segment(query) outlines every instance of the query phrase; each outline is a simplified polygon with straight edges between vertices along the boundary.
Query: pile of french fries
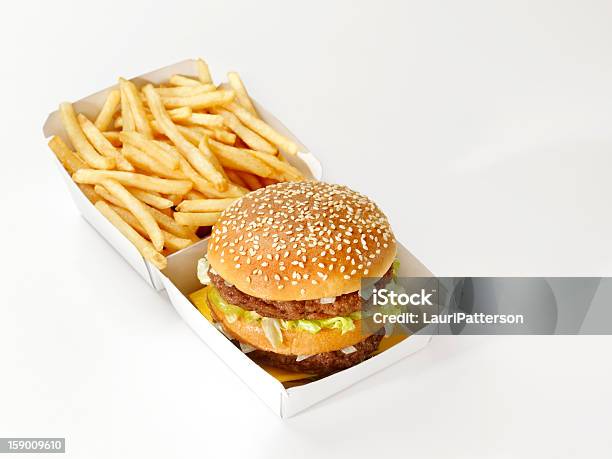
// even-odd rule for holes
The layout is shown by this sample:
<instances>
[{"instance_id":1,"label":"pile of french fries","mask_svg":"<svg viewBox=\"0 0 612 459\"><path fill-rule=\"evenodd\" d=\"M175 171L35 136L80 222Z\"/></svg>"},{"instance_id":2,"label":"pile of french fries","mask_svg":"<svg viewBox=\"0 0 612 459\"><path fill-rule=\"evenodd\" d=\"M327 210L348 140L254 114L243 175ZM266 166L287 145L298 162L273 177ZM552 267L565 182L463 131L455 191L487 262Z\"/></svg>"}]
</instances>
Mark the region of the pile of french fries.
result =
<instances>
[{"instance_id":1,"label":"pile of french fries","mask_svg":"<svg viewBox=\"0 0 612 459\"><path fill-rule=\"evenodd\" d=\"M198 78L176 75L157 87L147 84L140 88L130 81L119 78L118 87L110 91L100 112L93 121L75 111L71 103L60 103L59 111L70 147L57 135L50 139L49 146L90 201L109 220L133 243L145 258L161 269L166 267L166 256L199 240L196 232L200 227L213 225L224 209L247 192L278 182L304 180L302 174L285 160L282 154L295 155L299 149L295 143L275 130L260 118L239 75L234 72L228 73L228 82L220 85L213 84L207 64L198 59Z\"/></svg>"}]
</instances>

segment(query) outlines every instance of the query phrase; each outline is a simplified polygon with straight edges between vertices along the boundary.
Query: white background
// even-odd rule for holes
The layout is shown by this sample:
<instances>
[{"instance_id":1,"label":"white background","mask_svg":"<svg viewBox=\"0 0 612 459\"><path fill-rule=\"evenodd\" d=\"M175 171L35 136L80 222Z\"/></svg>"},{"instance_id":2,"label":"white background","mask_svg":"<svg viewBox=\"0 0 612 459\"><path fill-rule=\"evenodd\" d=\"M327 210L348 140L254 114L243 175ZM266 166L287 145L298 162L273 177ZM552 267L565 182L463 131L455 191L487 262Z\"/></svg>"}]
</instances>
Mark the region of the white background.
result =
<instances>
[{"instance_id":1,"label":"white background","mask_svg":"<svg viewBox=\"0 0 612 459\"><path fill-rule=\"evenodd\" d=\"M321 158L327 180L347 184L373 197L388 213L399 239L438 275L612 275L610 196L612 189L612 5L609 1L317 2L195 2L12 2L0 15L0 45L2 53L1 125L2 293L0 316L0 436L66 436L70 458L318 457L405 457L611 457L612 366L609 337L440 337L421 352L287 421L276 419L182 323L167 301L152 291L77 214L50 159L40 126L61 100L75 100L113 83L118 76L130 77L192 56L207 58L218 80L226 69L239 69L250 91Z\"/></svg>"}]
</instances>

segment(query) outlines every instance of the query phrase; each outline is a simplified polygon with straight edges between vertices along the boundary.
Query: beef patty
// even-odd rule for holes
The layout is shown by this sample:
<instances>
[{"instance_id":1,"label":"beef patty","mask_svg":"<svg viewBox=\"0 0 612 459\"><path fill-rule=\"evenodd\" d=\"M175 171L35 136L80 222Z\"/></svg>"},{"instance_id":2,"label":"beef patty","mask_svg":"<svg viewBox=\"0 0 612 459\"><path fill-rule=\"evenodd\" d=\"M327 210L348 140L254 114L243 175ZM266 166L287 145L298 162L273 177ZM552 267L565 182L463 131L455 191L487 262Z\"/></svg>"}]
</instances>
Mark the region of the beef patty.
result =
<instances>
[{"instance_id":1,"label":"beef patty","mask_svg":"<svg viewBox=\"0 0 612 459\"><path fill-rule=\"evenodd\" d=\"M290 355L277 354L269 351L257 350L248 353L247 356L258 363L297 372L313 373L317 375L325 375L351 367L367 359L378 347L383 337L383 328L376 334L372 335L353 346L358 350L349 354L345 354L341 350L315 354L298 362L296 360L296 356Z\"/></svg>"},{"instance_id":2,"label":"beef patty","mask_svg":"<svg viewBox=\"0 0 612 459\"><path fill-rule=\"evenodd\" d=\"M361 299L358 292L353 292L336 297L335 303L322 303L318 300L308 300L276 301L263 299L251 296L226 283L221 276L210 271L209 276L213 284L227 302L248 310L254 311L265 317L293 320L300 319L321 319L338 316L346 316L361 309ZM392 266L377 282L376 286L380 288L387 284L392 278Z\"/></svg>"}]
</instances>

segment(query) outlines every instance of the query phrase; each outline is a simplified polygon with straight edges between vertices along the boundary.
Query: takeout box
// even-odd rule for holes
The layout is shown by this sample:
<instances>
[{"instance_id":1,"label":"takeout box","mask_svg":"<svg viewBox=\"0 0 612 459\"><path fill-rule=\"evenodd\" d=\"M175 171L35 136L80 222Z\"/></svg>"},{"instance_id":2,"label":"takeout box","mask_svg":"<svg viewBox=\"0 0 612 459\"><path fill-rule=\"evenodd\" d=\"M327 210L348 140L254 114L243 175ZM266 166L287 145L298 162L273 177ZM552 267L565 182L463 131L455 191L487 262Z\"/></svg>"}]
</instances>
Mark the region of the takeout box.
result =
<instances>
[{"instance_id":1,"label":"takeout box","mask_svg":"<svg viewBox=\"0 0 612 459\"><path fill-rule=\"evenodd\" d=\"M208 321L189 299L188 295L203 287L197 278L196 272L197 262L206 252L207 241L201 241L168 258L168 267L163 271L162 281L170 300L180 315L200 338L219 356L266 405L282 418L290 417L315 404L423 348L431 340L431 334L414 334L360 364L323 378L299 386L286 388L280 381L250 359ZM397 257L400 263L399 277L432 277L431 272L402 245L398 244Z\"/></svg>"},{"instance_id":2,"label":"takeout box","mask_svg":"<svg viewBox=\"0 0 612 459\"><path fill-rule=\"evenodd\" d=\"M137 250L94 206L81 191L54 155L47 149L52 157L65 183L76 206L85 219L140 275L145 281L155 289L160 290L164 288L159 271L154 265L144 259ZM299 152L296 156L286 155L287 160L307 177L321 180L322 172L320 162L283 124L256 101L252 99L255 106L262 119L277 130L295 142L299 148ZM194 60L186 60L131 79L138 84L148 82L159 84L175 74L197 77L197 72ZM77 101L73 103L76 111L84 114L91 119L95 119L109 92L117 86L115 85ZM59 112L55 111L48 116L43 127L43 133L46 138L57 135L70 144L62 125ZM168 256L169 260L177 254Z\"/></svg>"},{"instance_id":3,"label":"takeout box","mask_svg":"<svg viewBox=\"0 0 612 459\"><path fill-rule=\"evenodd\" d=\"M67 187L72 198L83 217L140 275L149 285L160 291L165 289L170 300L177 311L195 332L243 381L269 407L280 417L290 417L421 349L430 341L432 335L418 334L409 337L356 366L305 384L287 388L276 378L250 359L210 323L191 302L186 296L202 287L196 276L197 261L205 254L208 241L205 239L167 257L169 265L162 272L143 258L135 247L100 213L81 191L54 155L49 151ZM299 152L296 157L287 155L287 160L309 178L321 179L322 173L321 165L315 156L267 110L253 100L257 110L266 122L298 144ZM145 82L160 83L174 74L196 76L195 60L187 60L131 79L138 83ZM401 277L428 277L433 274L403 246L398 244ZM74 106L76 111L94 119L113 86L75 102ZM49 115L43 127L45 138L56 134L67 141L57 110Z\"/></svg>"}]
</instances>

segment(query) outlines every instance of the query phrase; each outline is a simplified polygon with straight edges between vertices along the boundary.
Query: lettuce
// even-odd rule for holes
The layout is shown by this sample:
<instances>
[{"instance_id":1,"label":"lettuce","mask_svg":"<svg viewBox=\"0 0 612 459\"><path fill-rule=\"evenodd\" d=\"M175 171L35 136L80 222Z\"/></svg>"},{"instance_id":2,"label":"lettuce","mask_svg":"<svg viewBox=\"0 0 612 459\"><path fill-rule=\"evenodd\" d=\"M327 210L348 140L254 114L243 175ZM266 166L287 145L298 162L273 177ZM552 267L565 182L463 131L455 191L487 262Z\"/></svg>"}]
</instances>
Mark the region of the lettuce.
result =
<instances>
[{"instance_id":1,"label":"lettuce","mask_svg":"<svg viewBox=\"0 0 612 459\"><path fill-rule=\"evenodd\" d=\"M259 322L262 326L267 337L274 340L273 344L279 342L277 330L301 330L316 334L322 329L339 329L342 335L355 329L354 321L361 320L361 311L356 311L345 317L335 317L324 319L315 320L303 319L296 320L274 319L264 317L254 311L249 311L235 305L226 302L217 289L211 286L208 293L208 300L216 307L223 312L228 322L232 323L241 318L249 322ZM279 341L282 343L282 333Z\"/></svg>"}]
</instances>

